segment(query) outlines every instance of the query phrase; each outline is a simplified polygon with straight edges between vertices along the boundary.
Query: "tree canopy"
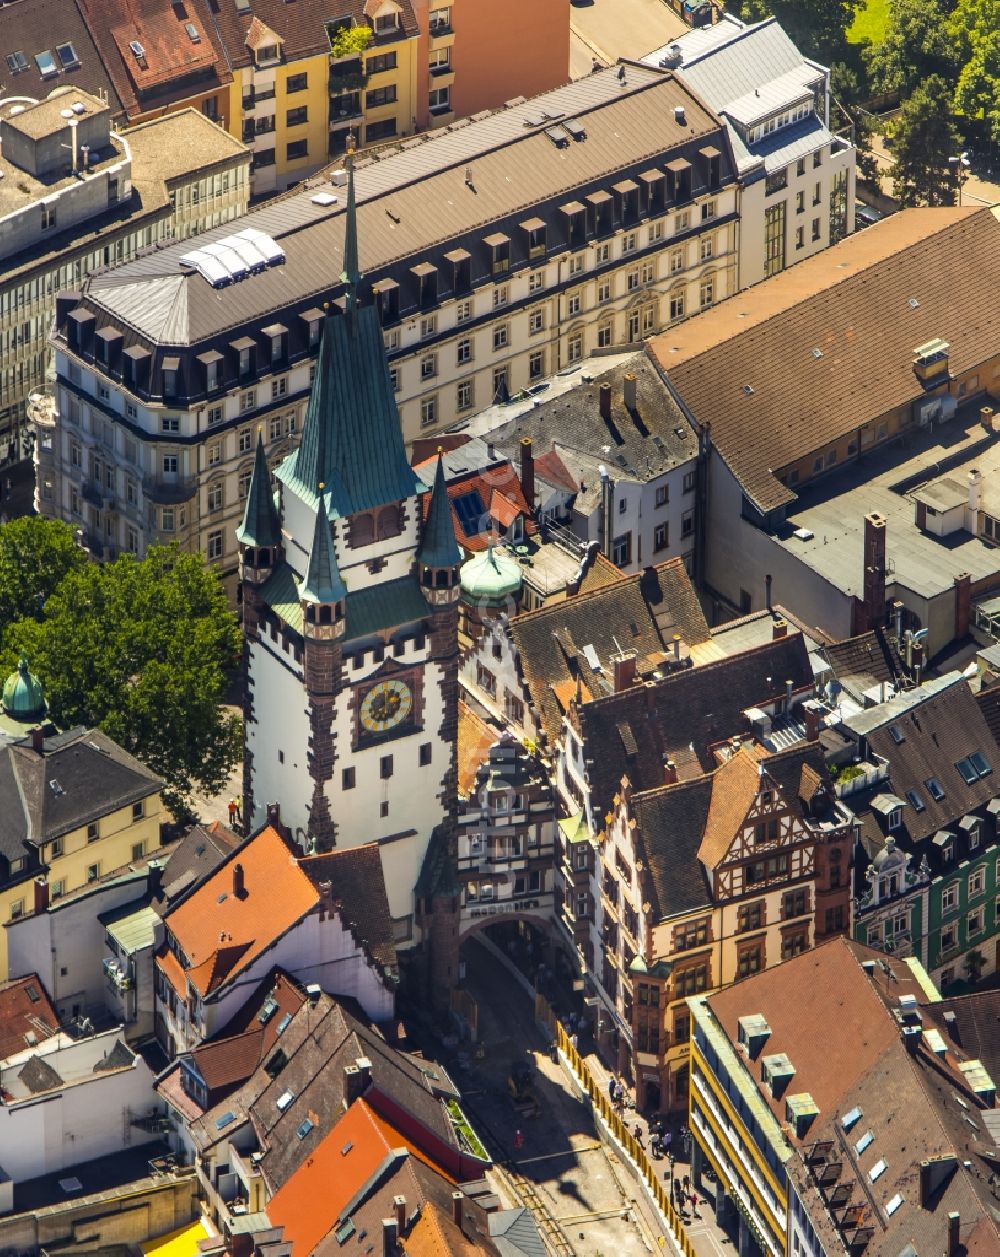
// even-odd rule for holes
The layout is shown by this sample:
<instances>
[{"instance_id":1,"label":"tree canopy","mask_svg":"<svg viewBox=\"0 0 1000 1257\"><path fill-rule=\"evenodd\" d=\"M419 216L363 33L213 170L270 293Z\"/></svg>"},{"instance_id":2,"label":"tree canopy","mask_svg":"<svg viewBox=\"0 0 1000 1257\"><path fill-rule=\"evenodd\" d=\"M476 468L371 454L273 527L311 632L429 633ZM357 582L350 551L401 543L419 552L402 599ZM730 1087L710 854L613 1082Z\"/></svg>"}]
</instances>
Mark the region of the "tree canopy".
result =
<instances>
[{"instance_id":1,"label":"tree canopy","mask_svg":"<svg viewBox=\"0 0 1000 1257\"><path fill-rule=\"evenodd\" d=\"M41 618L43 604L69 572L85 566L87 556L75 543L73 530L63 522L36 517L22 517L0 527L0 645L8 627L21 618Z\"/></svg>"},{"instance_id":2,"label":"tree canopy","mask_svg":"<svg viewBox=\"0 0 1000 1257\"><path fill-rule=\"evenodd\" d=\"M59 726L98 726L165 779L165 799L175 810L187 808L194 787L213 793L220 789L242 753L241 722L221 708L226 686L239 658L240 633L218 578L199 555L183 554L174 546L151 548L144 561L127 554L102 567L88 562L69 564L39 613L10 622L3 637L4 661L12 667L18 651L24 649L45 686L51 717ZM38 559L25 559L29 587ZM3 545L7 525L0 529L0 555Z\"/></svg>"},{"instance_id":3,"label":"tree canopy","mask_svg":"<svg viewBox=\"0 0 1000 1257\"><path fill-rule=\"evenodd\" d=\"M939 74L950 81L954 76L956 60L955 42L946 25L946 9L936 0L890 0L886 31L882 41L865 49L864 55L871 87L877 93L900 93L908 96L922 81Z\"/></svg>"},{"instance_id":4,"label":"tree canopy","mask_svg":"<svg viewBox=\"0 0 1000 1257\"><path fill-rule=\"evenodd\" d=\"M896 198L903 207L923 204L936 206L953 204L955 191L949 168L949 159L959 151L960 141L951 117L951 87L941 76L933 76L919 86L901 107L893 125L892 136L894 160L889 172L893 180Z\"/></svg>"}]
</instances>

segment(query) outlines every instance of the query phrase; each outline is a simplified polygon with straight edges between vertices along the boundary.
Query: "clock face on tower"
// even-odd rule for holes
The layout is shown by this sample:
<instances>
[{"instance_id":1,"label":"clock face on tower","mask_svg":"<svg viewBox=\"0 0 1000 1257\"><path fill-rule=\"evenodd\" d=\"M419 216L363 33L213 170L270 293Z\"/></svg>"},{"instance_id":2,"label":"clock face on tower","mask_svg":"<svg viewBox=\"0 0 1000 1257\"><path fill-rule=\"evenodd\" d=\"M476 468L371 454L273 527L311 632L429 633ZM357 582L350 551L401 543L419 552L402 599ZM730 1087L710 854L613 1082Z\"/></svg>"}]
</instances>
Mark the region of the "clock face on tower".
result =
<instances>
[{"instance_id":1,"label":"clock face on tower","mask_svg":"<svg viewBox=\"0 0 1000 1257\"><path fill-rule=\"evenodd\" d=\"M413 708L413 695L407 684L399 679L388 679L377 683L365 694L360 707L360 722L365 731L370 734L383 734L399 726L410 716Z\"/></svg>"}]
</instances>

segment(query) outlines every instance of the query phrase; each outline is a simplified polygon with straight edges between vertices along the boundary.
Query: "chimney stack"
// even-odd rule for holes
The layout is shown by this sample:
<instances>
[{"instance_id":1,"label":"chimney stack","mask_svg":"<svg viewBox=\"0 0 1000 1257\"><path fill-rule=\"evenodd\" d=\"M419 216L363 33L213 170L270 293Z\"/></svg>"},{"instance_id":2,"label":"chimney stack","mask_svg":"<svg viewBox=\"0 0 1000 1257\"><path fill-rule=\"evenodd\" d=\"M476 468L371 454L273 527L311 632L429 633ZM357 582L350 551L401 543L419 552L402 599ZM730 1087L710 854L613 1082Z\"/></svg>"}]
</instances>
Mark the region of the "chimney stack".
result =
<instances>
[{"instance_id":1,"label":"chimney stack","mask_svg":"<svg viewBox=\"0 0 1000 1257\"><path fill-rule=\"evenodd\" d=\"M677 633L672 634L673 656L675 661L679 661L680 658L681 634Z\"/></svg>"},{"instance_id":2,"label":"chimney stack","mask_svg":"<svg viewBox=\"0 0 1000 1257\"><path fill-rule=\"evenodd\" d=\"M959 1212L955 1211L951 1211L948 1215L948 1257L958 1257L961 1251L960 1234L961 1217Z\"/></svg>"},{"instance_id":3,"label":"chimney stack","mask_svg":"<svg viewBox=\"0 0 1000 1257\"><path fill-rule=\"evenodd\" d=\"M33 751L39 755L44 754L44 730L40 727L30 730L31 743Z\"/></svg>"},{"instance_id":4,"label":"chimney stack","mask_svg":"<svg viewBox=\"0 0 1000 1257\"><path fill-rule=\"evenodd\" d=\"M766 610L770 613L772 610L772 578L771 574L765 574L765 604Z\"/></svg>"},{"instance_id":5,"label":"chimney stack","mask_svg":"<svg viewBox=\"0 0 1000 1257\"><path fill-rule=\"evenodd\" d=\"M151 861L147 869L147 894L150 900L158 900L162 894L162 866L159 861Z\"/></svg>"},{"instance_id":6,"label":"chimney stack","mask_svg":"<svg viewBox=\"0 0 1000 1257\"><path fill-rule=\"evenodd\" d=\"M532 442L529 437L522 437L520 444L520 474L521 488L530 510L534 513L535 505L535 484Z\"/></svg>"},{"instance_id":7,"label":"chimney stack","mask_svg":"<svg viewBox=\"0 0 1000 1257\"><path fill-rule=\"evenodd\" d=\"M803 714L807 741L814 742L818 740L822 722L821 713L815 700L807 700L803 705Z\"/></svg>"},{"instance_id":8,"label":"chimney stack","mask_svg":"<svg viewBox=\"0 0 1000 1257\"><path fill-rule=\"evenodd\" d=\"M610 421L611 417L612 389L610 384L606 383L601 383L599 390L599 407L601 416L607 421Z\"/></svg>"},{"instance_id":9,"label":"chimney stack","mask_svg":"<svg viewBox=\"0 0 1000 1257\"><path fill-rule=\"evenodd\" d=\"M407 1204L405 1196L401 1195L397 1195L393 1197L393 1205L398 1234L401 1238L405 1233L406 1227L406 1208Z\"/></svg>"},{"instance_id":10,"label":"chimney stack","mask_svg":"<svg viewBox=\"0 0 1000 1257\"><path fill-rule=\"evenodd\" d=\"M242 900L247 897L244 870L242 864L237 862L233 866L233 894L235 898Z\"/></svg>"},{"instance_id":11,"label":"chimney stack","mask_svg":"<svg viewBox=\"0 0 1000 1257\"><path fill-rule=\"evenodd\" d=\"M968 634L971 620L971 575L967 573L961 573L954 578L955 598L955 610L954 633L955 639L960 641Z\"/></svg>"},{"instance_id":12,"label":"chimney stack","mask_svg":"<svg viewBox=\"0 0 1000 1257\"><path fill-rule=\"evenodd\" d=\"M667 785L676 784L678 778L676 766L674 760L667 758L664 763L663 784Z\"/></svg>"},{"instance_id":13,"label":"chimney stack","mask_svg":"<svg viewBox=\"0 0 1000 1257\"><path fill-rule=\"evenodd\" d=\"M772 640L777 640L787 636L788 628L787 621L783 618L777 618L772 623Z\"/></svg>"},{"instance_id":14,"label":"chimney stack","mask_svg":"<svg viewBox=\"0 0 1000 1257\"><path fill-rule=\"evenodd\" d=\"M974 512L978 512L981 506L982 490L982 477L979 469L971 469L968 473L968 506L970 511Z\"/></svg>"},{"instance_id":15,"label":"chimney stack","mask_svg":"<svg viewBox=\"0 0 1000 1257\"><path fill-rule=\"evenodd\" d=\"M394 1257L397 1246L397 1230L395 1218L383 1218L382 1223L383 1251L383 1257Z\"/></svg>"},{"instance_id":16,"label":"chimney stack","mask_svg":"<svg viewBox=\"0 0 1000 1257\"><path fill-rule=\"evenodd\" d=\"M886 535L886 519L876 512L872 512L864 517L864 564L863 577L864 629L871 629L882 625L885 617Z\"/></svg>"},{"instance_id":17,"label":"chimney stack","mask_svg":"<svg viewBox=\"0 0 1000 1257\"><path fill-rule=\"evenodd\" d=\"M637 652L624 650L612 657L614 688L616 694L635 685L637 662Z\"/></svg>"},{"instance_id":18,"label":"chimney stack","mask_svg":"<svg viewBox=\"0 0 1000 1257\"><path fill-rule=\"evenodd\" d=\"M464 1194L460 1191L454 1191L452 1194L452 1218L455 1225L461 1228L463 1223L463 1210Z\"/></svg>"},{"instance_id":19,"label":"chimney stack","mask_svg":"<svg viewBox=\"0 0 1000 1257\"><path fill-rule=\"evenodd\" d=\"M43 875L34 880L34 913L37 915L48 911L50 900L50 893L48 881Z\"/></svg>"},{"instance_id":20,"label":"chimney stack","mask_svg":"<svg viewBox=\"0 0 1000 1257\"><path fill-rule=\"evenodd\" d=\"M793 681L790 679L786 681L786 710L790 714L793 697Z\"/></svg>"},{"instance_id":21,"label":"chimney stack","mask_svg":"<svg viewBox=\"0 0 1000 1257\"><path fill-rule=\"evenodd\" d=\"M625 407L630 411L635 411L637 403L636 382L636 377L633 372L629 372L624 375L623 382L623 398Z\"/></svg>"}]
</instances>

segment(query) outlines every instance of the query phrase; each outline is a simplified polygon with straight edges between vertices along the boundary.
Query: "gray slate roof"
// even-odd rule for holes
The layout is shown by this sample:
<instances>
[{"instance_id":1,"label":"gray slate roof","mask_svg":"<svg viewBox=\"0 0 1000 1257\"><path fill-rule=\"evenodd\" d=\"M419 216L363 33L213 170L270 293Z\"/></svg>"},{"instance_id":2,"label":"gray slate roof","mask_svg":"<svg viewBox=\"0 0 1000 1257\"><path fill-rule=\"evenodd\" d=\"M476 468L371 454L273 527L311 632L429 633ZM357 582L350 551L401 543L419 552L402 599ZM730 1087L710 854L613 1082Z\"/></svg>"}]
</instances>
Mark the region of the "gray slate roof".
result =
<instances>
[{"instance_id":1,"label":"gray slate roof","mask_svg":"<svg viewBox=\"0 0 1000 1257\"><path fill-rule=\"evenodd\" d=\"M41 844L157 792L162 783L158 777L99 730L77 729L45 739L43 756L34 751L29 740L0 746L0 850L10 858L24 854L24 843Z\"/></svg>"},{"instance_id":2,"label":"gray slate roof","mask_svg":"<svg viewBox=\"0 0 1000 1257\"><path fill-rule=\"evenodd\" d=\"M546 1257L546 1249L533 1216L528 1209L522 1207L498 1211L488 1215L489 1234L502 1257Z\"/></svg>"}]
</instances>

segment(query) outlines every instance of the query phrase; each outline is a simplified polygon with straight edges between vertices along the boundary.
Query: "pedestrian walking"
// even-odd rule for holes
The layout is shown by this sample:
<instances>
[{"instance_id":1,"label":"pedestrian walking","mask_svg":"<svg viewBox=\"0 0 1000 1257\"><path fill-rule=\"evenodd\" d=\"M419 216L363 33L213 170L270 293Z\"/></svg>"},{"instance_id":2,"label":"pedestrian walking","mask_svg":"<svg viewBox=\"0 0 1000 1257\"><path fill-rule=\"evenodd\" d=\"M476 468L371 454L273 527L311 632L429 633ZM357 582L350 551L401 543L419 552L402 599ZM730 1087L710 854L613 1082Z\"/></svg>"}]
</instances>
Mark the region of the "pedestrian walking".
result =
<instances>
[{"instance_id":1,"label":"pedestrian walking","mask_svg":"<svg viewBox=\"0 0 1000 1257\"><path fill-rule=\"evenodd\" d=\"M691 1193L688 1198L689 1200L693 1216L699 1218L701 1217L698 1208L699 1200L697 1194Z\"/></svg>"},{"instance_id":2,"label":"pedestrian walking","mask_svg":"<svg viewBox=\"0 0 1000 1257\"><path fill-rule=\"evenodd\" d=\"M230 828L232 828L236 820L237 806L235 800L230 800L228 807L229 820Z\"/></svg>"},{"instance_id":3,"label":"pedestrian walking","mask_svg":"<svg viewBox=\"0 0 1000 1257\"><path fill-rule=\"evenodd\" d=\"M612 1073L609 1077L609 1097L612 1103L614 1103L616 1098L616 1079Z\"/></svg>"},{"instance_id":4,"label":"pedestrian walking","mask_svg":"<svg viewBox=\"0 0 1000 1257\"><path fill-rule=\"evenodd\" d=\"M683 1188L686 1194L690 1192L691 1184L690 1175L685 1174L682 1181L683 1183Z\"/></svg>"},{"instance_id":5,"label":"pedestrian walking","mask_svg":"<svg viewBox=\"0 0 1000 1257\"><path fill-rule=\"evenodd\" d=\"M642 1129L640 1124L636 1123L634 1130L634 1136L640 1147L643 1147Z\"/></svg>"},{"instance_id":6,"label":"pedestrian walking","mask_svg":"<svg viewBox=\"0 0 1000 1257\"><path fill-rule=\"evenodd\" d=\"M670 1131L667 1131L661 1135L661 1141L665 1149L670 1150L672 1136Z\"/></svg>"}]
</instances>

